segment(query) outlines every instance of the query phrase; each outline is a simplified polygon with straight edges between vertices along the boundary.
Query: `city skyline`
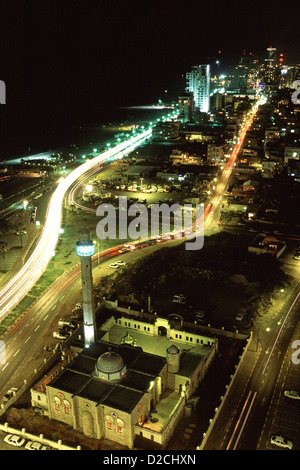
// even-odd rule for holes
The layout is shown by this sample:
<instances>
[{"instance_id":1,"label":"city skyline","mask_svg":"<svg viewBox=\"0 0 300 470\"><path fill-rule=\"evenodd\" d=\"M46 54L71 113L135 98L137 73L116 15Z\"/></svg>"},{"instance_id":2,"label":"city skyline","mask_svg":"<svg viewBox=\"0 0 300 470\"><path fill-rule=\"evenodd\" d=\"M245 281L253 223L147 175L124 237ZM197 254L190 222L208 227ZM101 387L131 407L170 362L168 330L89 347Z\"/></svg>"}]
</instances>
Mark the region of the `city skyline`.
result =
<instances>
[{"instance_id":1,"label":"city skyline","mask_svg":"<svg viewBox=\"0 0 300 470\"><path fill-rule=\"evenodd\" d=\"M299 380L300 328L300 99L299 19L294 2L277 5L270 1L250 3L185 0L115 3L110 0L54 0L50 3L20 0L4 6L0 21L0 240L0 449L108 450L114 462L118 452L142 450L148 457L154 449L172 456L191 454L195 461L202 458L198 450L299 450L300 436ZM97 452L95 457L103 460L105 452Z\"/></svg>"},{"instance_id":2,"label":"city skyline","mask_svg":"<svg viewBox=\"0 0 300 470\"><path fill-rule=\"evenodd\" d=\"M86 3L82 2L52 2L51 7L20 1L3 8L1 29L2 39L0 46L2 79L7 85L7 103L5 109L1 107L2 132L11 134L16 127L30 134L48 129L56 130L59 125L67 127L90 119L95 121L103 108L126 105L145 104L164 97L164 90L168 89L169 97L179 93L185 75L193 65L211 63L220 58L220 71L227 73L230 67L236 64L244 50L255 53L262 61L266 48L272 45L283 53L288 63L300 61L297 47L299 32L296 17L293 13L296 4L287 2L283 8L271 2L251 2L251 12L243 9L238 1L204 3L193 1L183 2L152 2L147 7L136 1L114 5L107 1Z\"/></svg>"}]
</instances>

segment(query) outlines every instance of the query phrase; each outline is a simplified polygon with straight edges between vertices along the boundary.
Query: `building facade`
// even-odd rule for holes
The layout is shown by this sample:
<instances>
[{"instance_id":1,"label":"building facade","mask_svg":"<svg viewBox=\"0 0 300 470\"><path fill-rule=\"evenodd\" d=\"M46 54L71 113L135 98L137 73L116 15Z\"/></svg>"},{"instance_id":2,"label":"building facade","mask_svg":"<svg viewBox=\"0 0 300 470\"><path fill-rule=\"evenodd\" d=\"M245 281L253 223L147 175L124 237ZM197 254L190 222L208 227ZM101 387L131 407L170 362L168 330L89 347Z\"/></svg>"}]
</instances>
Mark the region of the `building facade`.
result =
<instances>
[{"instance_id":1,"label":"building facade","mask_svg":"<svg viewBox=\"0 0 300 470\"><path fill-rule=\"evenodd\" d=\"M186 78L187 82L186 91L193 94L194 102L196 110L207 113L210 107L210 65L205 65L193 66L191 72L186 74Z\"/></svg>"},{"instance_id":2,"label":"building facade","mask_svg":"<svg viewBox=\"0 0 300 470\"><path fill-rule=\"evenodd\" d=\"M49 373L50 378L44 377L31 390L31 404L51 419L61 422L90 437L98 439L107 439L133 449L136 436L141 436L154 441L163 446L167 444L184 412L185 404L195 391L207 372L218 350L218 342L216 338L205 336L196 331L187 331L175 328L168 319L158 318L153 322L136 317L121 314L109 317L101 327L101 337L87 348L80 344L72 346L72 359L55 374Z\"/></svg>"}]
</instances>

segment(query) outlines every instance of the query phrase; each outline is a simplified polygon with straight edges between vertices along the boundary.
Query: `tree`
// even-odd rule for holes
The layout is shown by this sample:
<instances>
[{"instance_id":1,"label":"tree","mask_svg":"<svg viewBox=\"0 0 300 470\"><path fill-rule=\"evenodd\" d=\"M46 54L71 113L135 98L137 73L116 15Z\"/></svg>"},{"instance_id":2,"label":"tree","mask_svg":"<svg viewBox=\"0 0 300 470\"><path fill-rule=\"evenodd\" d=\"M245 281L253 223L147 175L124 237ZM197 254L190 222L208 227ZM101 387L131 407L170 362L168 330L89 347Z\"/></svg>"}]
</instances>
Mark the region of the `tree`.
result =
<instances>
[{"instance_id":1,"label":"tree","mask_svg":"<svg viewBox=\"0 0 300 470\"><path fill-rule=\"evenodd\" d=\"M19 233L21 242L21 247L23 247L23 239L22 235L24 234L26 229L25 225L23 221L19 219L19 220L16 221L15 226L15 227Z\"/></svg>"},{"instance_id":2,"label":"tree","mask_svg":"<svg viewBox=\"0 0 300 470\"><path fill-rule=\"evenodd\" d=\"M2 255L4 262L4 268L6 271L5 258L5 253L9 251L9 247L7 243L8 242L2 241L0 243L0 252Z\"/></svg>"}]
</instances>

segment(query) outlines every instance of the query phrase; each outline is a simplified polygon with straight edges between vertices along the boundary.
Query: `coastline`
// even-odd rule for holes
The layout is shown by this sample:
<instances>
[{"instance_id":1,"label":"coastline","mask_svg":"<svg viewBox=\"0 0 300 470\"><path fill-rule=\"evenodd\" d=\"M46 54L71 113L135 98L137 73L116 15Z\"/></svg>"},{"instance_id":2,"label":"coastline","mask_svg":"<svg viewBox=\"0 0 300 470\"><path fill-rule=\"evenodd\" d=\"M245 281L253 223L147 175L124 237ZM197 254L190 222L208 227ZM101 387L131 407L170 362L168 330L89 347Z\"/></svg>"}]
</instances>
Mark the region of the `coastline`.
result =
<instances>
[{"instance_id":1,"label":"coastline","mask_svg":"<svg viewBox=\"0 0 300 470\"><path fill-rule=\"evenodd\" d=\"M24 153L24 143L20 143L19 149L15 143L15 149L10 152L0 148L0 165L13 164L9 162L22 158L27 159L44 154L50 155L51 153L64 152L84 153L92 152L94 146L99 152L103 146L113 138L115 134L122 131L122 127L126 128L134 124L142 124L156 119L167 111L163 109L136 107L121 107L119 108L113 108L101 119L90 122L83 123L82 125L73 126L72 130L69 128L57 133L57 137L53 136L48 138L38 139ZM6 147L10 145L6 144Z\"/></svg>"}]
</instances>

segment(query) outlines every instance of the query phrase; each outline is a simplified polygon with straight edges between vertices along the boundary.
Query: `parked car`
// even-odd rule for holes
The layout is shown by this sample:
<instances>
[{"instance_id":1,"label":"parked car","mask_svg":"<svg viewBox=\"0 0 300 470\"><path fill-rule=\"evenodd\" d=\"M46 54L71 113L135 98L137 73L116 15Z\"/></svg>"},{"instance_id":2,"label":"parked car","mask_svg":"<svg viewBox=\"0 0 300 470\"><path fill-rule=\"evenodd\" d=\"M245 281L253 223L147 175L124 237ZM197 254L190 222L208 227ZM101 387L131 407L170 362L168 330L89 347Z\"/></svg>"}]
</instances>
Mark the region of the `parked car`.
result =
<instances>
[{"instance_id":1,"label":"parked car","mask_svg":"<svg viewBox=\"0 0 300 470\"><path fill-rule=\"evenodd\" d=\"M21 447L25 443L25 439L20 436L15 435L11 434L9 434L5 436L4 441L6 443L12 445L16 447Z\"/></svg>"},{"instance_id":2,"label":"parked car","mask_svg":"<svg viewBox=\"0 0 300 470\"><path fill-rule=\"evenodd\" d=\"M182 294L176 294L178 295L174 295L173 298L172 302L175 303L184 304L182 305L186 304L187 298Z\"/></svg>"},{"instance_id":3,"label":"parked car","mask_svg":"<svg viewBox=\"0 0 300 470\"><path fill-rule=\"evenodd\" d=\"M25 449L30 450L48 450L51 449L47 446L43 445L43 444L38 442L28 441L25 446Z\"/></svg>"},{"instance_id":4,"label":"parked car","mask_svg":"<svg viewBox=\"0 0 300 470\"><path fill-rule=\"evenodd\" d=\"M8 390L4 396L3 400L4 402L8 402L14 395L14 393L18 391L18 388L14 387L12 387L12 388Z\"/></svg>"},{"instance_id":5,"label":"parked car","mask_svg":"<svg viewBox=\"0 0 300 470\"><path fill-rule=\"evenodd\" d=\"M205 316L205 313L201 311L196 311L195 314L196 318L200 320L203 320Z\"/></svg>"},{"instance_id":6,"label":"parked car","mask_svg":"<svg viewBox=\"0 0 300 470\"><path fill-rule=\"evenodd\" d=\"M70 333L66 331L57 331L53 332L53 337L58 339L65 340L69 337Z\"/></svg>"},{"instance_id":7,"label":"parked car","mask_svg":"<svg viewBox=\"0 0 300 470\"><path fill-rule=\"evenodd\" d=\"M61 329L75 329L76 327L76 323L71 320L66 319L62 318L60 318L60 320L58 322L58 328Z\"/></svg>"},{"instance_id":8,"label":"parked car","mask_svg":"<svg viewBox=\"0 0 300 470\"><path fill-rule=\"evenodd\" d=\"M122 261L117 261L109 265L109 267L116 269L122 266L125 266L126 264L126 262Z\"/></svg>"},{"instance_id":9,"label":"parked car","mask_svg":"<svg viewBox=\"0 0 300 470\"><path fill-rule=\"evenodd\" d=\"M282 436L278 436L274 435L270 437L270 443L279 447L289 449L291 450L293 446L293 443Z\"/></svg>"},{"instance_id":10,"label":"parked car","mask_svg":"<svg viewBox=\"0 0 300 470\"><path fill-rule=\"evenodd\" d=\"M284 393L284 397L285 396L292 399L300 400L300 393L295 391L285 391Z\"/></svg>"},{"instance_id":11,"label":"parked car","mask_svg":"<svg viewBox=\"0 0 300 470\"><path fill-rule=\"evenodd\" d=\"M242 321L244 317L244 314L242 313L238 313L236 317L237 322L238 321Z\"/></svg>"}]
</instances>

